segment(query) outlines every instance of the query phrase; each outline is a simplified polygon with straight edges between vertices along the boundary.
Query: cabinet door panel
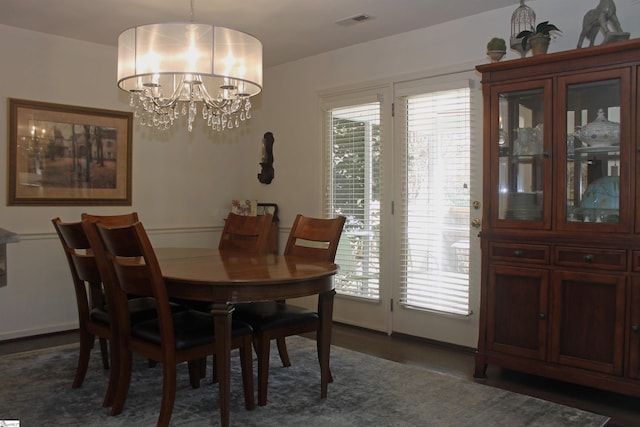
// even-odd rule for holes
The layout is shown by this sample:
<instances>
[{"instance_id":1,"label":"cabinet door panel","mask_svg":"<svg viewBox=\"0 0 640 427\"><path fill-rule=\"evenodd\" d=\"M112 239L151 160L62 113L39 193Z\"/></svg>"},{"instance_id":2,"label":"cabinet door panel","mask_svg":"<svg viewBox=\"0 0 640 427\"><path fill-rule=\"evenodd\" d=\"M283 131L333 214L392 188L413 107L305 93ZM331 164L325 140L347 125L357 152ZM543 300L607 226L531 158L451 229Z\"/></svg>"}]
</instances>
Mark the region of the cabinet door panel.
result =
<instances>
[{"instance_id":1,"label":"cabinet door panel","mask_svg":"<svg viewBox=\"0 0 640 427\"><path fill-rule=\"evenodd\" d=\"M640 276L634 276L631 291L629 327L629 370L628 375L633 378L640 379Z\"/></svg>"},{"instance_id":2,"label":"cabinet door panel","mask_svg":"<svg viewBox=\"0 0 640 427\"><path fill-rule=\"evenodd\" d=\"M489 270L489 292L487 312L487 328L488 350L495 351L537 359L545 359L546 350L548 293L548 271L541 269L531 269L502 266L491 266Z\"/></svg>"},{"instance_id":3,"label":"cabinet door panel","mask_svg":"<svg viewBox=\"0 0 640 427\"><path fill-rule=\"evenodd\" d=\"M550 357L551 361L592 370L621 375L623 358L625 277L621 276L564 271L554 272L552 286L551 340Z\"/></svg>"},{"instance_id":4,"label":"cabinet door panel","mask_svg":"<svg viewBox=\"0 0 640 427\"><path fill-rule=\"evenodd\" d=\"M491 185L491 206L495 207L488 218L493 227L517 229L549 229L551 224L550 206L551 160L550 155L552 122L551 117L551 79L543 79L524 83L495 86L491 90L491 103L490 108L492 125L490 132Z\"/></svg>"},{"instance_id":5,"label":"cabinet door panel","mask_svg":"<svg viewBox=\"0 0 640 427\"><path fill-rule=\"evenodd\" d=\"M630 231L629 197L630 187L631 128L631 106L626 95L631 91L631 68L617 69L558 77L558 125L556 129L556 154L559 160L559 191L557 223L558 229L605 232L623 232Z\"/></svg>"}]
</instances>

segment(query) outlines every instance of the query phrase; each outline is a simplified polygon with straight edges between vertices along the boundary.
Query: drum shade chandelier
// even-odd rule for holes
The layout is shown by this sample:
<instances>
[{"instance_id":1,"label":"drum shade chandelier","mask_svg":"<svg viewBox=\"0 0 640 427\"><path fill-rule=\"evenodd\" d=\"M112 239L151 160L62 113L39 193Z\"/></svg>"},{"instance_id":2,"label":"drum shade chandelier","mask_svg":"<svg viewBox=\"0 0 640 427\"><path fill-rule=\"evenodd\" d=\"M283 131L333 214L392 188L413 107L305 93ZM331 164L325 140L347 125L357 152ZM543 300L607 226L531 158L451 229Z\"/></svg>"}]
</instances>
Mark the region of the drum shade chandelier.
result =
<instances>
[{"instance_id":1,"label":"drum shade chandelier","mask_svg":"<svg viewBox=\"0 0 640 427\"><path fill-rule=\"evenodd\" d=\"M119 88L130 93L130 104L141 124L164 130L173 125L181 114L188 117L188 130L192 131L193 123L198 112L198 104L202 103L201 113L208 126L216 130L239 128L241 122L250 118L251 98L262 91L262 43L251 35L228 28L193 22L193 0L191 4L192 22L161 23L138 26L125 31L118 37L118 60L117 75Z\"/></svg>"}]
</instances>

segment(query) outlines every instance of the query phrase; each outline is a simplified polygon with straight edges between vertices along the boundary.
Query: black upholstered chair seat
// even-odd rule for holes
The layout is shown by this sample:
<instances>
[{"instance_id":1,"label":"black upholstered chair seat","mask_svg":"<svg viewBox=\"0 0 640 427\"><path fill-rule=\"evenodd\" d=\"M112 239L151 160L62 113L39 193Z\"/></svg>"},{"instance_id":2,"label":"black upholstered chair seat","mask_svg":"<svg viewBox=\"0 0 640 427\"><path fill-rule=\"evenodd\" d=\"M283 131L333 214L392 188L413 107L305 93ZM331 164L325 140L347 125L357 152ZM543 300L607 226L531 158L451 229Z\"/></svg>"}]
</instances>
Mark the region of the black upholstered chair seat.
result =
<instances>
[{"instance_id":1,"label":"black upholstered chair seat","mask_svg":"<svg viewBox=\"0 0 640 427\"><path fill-rule=\"evenodd\" d=\"M131 317L131 323L136 324L144 321L156 319L157 315L155 299L152 297L138 297L127 300ZM103 308L95 308L90 311L90 316L93 321L105 324L109 324L109 320L108 307ZM173 313L178 313L187 309L178 304L169 304Z\"/></svg>"},{"instance_id":2,"label":"black upholstered chair seat","mask_svg":"<svg viewBox=\"0 0 640 427\"><path fill-rule=\"evenodd\" d=\"M319 316L316 312L297 306L280 302L255 302L257 303L237 304L235 308L234 316L243 321L249 323L256 332L261 332L276 329L280 329L301 324L319 322Z\"/></svg>"},{"instance_id":3,"label":"black upholstered chair seat","mask_svg":"<svg viewBox=\"0 0 640 427\"><path fill-rule=\"evenodd\" d=\"M214 342L214 327L213 318L210 314L204 313L194 310L186 310L173 315L173 322L176 350L181 350L208 344ZM132 324L131 332L134 337L159 345L161 341L159 323L157 319ZM232 320L232 337L238 337L244 335L250 335L252 332L250 325L244 322Z\"/></svg>"}]
</instances>

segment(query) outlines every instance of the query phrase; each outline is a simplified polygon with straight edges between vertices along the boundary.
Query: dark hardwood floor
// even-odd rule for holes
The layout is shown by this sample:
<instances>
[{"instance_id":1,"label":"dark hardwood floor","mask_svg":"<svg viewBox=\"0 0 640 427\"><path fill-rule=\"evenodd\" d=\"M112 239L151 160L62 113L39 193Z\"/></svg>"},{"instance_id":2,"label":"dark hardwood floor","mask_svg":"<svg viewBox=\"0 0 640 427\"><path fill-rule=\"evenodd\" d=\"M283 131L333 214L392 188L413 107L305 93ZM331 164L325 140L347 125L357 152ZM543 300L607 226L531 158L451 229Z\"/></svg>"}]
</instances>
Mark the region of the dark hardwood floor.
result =
<instances>
[{"instance_id":1,"label":"dark hardwood floor","mask_svg":"<svg viewBox=\"0 0 640 427\"><path fill-rule=\"evenodd\" d=\"M606 427L640 427L640 399L595 389L506 370L490 365L487 370L487 379L479 382L484 384L535 397L607 416L611 418ZM474 354L472 350L402 335L388 335L343 325L335 325L332 344L402 363L426 367L430 369L472 380L474 368Z\"/></svg>"},{"instance_id":2,"label":"dark hardwood floor","mask_svg":"<svg viewBox=\"0 0 640 427\"><path fill-rule=\"evenodd\" d=\"M471 350L401 335L389 336L385 334L344 325L336 324L333 330L332 344L346 348L402 363L419 366L468 379L472 379L474 364L474 356ZM640 398L636 398L506 370L490 365L487 371L488 377L483 383L492 386L532 396L604 415L611 418L606 427L640 427ZM69 343L77 341L77 332L73 331L36 337L0 342L0 355Z\"/></svg>"}]
</instances>

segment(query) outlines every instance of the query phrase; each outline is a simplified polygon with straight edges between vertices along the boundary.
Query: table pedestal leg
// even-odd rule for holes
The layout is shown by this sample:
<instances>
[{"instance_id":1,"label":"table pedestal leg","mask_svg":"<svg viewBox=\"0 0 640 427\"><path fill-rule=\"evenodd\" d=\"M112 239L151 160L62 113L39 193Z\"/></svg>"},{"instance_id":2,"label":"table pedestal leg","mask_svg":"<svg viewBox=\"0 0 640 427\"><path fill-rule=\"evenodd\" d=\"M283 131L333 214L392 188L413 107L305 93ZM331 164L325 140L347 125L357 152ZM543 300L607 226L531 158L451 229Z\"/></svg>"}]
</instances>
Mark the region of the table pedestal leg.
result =
<instances>
[{"instance_id":1,"label":"table pedestal leg","mask_svg":"<svg viewBox=\"0 0 640 427\"><path fill-rule=\"evenodd\" d=\"M216 359L217 377L219 385L220 425L223 427L228 427L230 423L230 416L229 412L230 400L230 361L231 341L232 313L234 309L233 305L220 303L213 304L211 312L214 319L214 325L216 344Z\"/></svg>"},{"instance_id":2,"label":"table pedestal leg","mask_svg":"<svg viewBox=\"0 0 640 427\"><path fill-rule=\"evenodd\" d=\"M321 378L321 398L327 398L328 385L332 380L329 361L330 361L330 352L332 329L332 323L333 303L336 290L331 291L320 294L318 302L318 312L320 316L320 330L318 334L318 349L320 358Z\"/></svg>"}]
</instances>

